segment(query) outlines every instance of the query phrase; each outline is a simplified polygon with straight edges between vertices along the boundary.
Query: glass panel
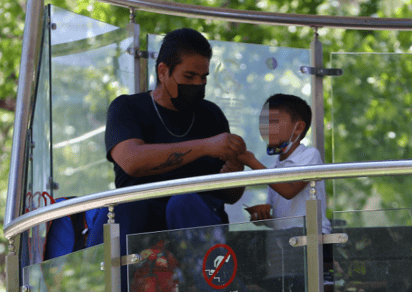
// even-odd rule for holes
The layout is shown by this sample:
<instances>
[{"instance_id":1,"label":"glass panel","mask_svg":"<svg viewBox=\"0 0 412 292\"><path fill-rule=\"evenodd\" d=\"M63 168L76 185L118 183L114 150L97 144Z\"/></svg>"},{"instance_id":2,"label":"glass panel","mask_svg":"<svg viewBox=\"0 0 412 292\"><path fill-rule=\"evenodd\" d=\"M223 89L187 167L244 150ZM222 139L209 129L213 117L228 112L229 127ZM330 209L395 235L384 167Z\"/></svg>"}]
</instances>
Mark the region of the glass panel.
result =
<instances>
[{"instance_id":1,"label":"glass panel","mask_svg":"<svg viewBox=\"0 0 412 292\"><path fill-rule=\"evenodd\" d=\"M344 212L334 212L334 219L339 220L342 226L335 226L332 232L347 233L349 238L347 243L333 245L335 291L372 291L376 292L397 291L403 292L410 291L412 280L412 251L411 247L412 233L412 209L399 209L395 210L362 211Z\"/></svg>"},{"instance_id":2,"label":"glass panel","mask_svg":"<svg viewBox=\"0 0 412 292\"><path fill-rule=\"evenodd\" d=\"M101 271L101 264L104 260L104 245L102 244L50 260L24 268L23 273L24 281L23 285L29 285L31 292L50 291L57 291L61 292L66 291L74 291L78 292L83 291L91 292L105 291L104 271Z\"/></svg>"},{"instance_id":3,"label":"glass panel","mask_svg":"<svg viewBox=\"0 0 412 292\"><path fill-rule=\"evenodd\" d=\"M50 66L49 57L50 53L49 46L49 31L47 23L48 14L48 8L45 12L42 50L36 91L34 101L34 108L31 127L32 137L32 142L28 148L32 157L29 161L27 187L27 192L25 198L25 208L24 212L27 213L41 207L51 203L50 199L51 193L49 181L51 174L50 121ZM39 262L42 260L42 248L44 243L46 226L45 224L40 224L27 232L22 238L25 248L22 257L22 262L23 266Z\"/></svg>"},{"instance_id":4,"label":"glass panel","mask_svg":"<svg viewBox=\"0 0 412 292\"><path fill-rule=\"evenodd\" d=\"M288 243L291 237L304 235L304 217L290 218L260 221L258 226L250 222L230 225L236 225L235 231L230 231L229 225L224 225L131 235L127 235L127 244L128 254L140 254L142 261L128 266L129 291L217 291L282 291L305 291L306 279L305 247L293 247ZM281 225L291 228L282 230L273 227ZM143 287L150 287L154 290L143 290Z\"/></svg>"},{"instance_id":5,"label":"glass panel","mask_svg":"<svg viewBox=\"0 0 412 292\"><path fill-rule=\"evenodd\" d=\"M412 115L412 85L410 81L412 74L412 54L397 54L335 53L331 55L333 68L343 68L343 76L332 78L333 92L333 163L346 162L371 161L403 159L410 159L412 150L412 129L411 125ZM412 198L409 191L412 187L412 176L397 176L393 177L366 178L346 180L335 180L335 210L388 209L404 207L412 208Z\"/></svg>"},{"instance_id":6,"label":"glass panel","mask_svg":"<svg viewBox=\"0 0 412 292\"><path fill-rule=\"evenodd\" d=\"M231 132L243 137L248 147L262 163L269 167L273 164L273 157L266 155L266 145L259 133L259 115L264 103L269 96L277 93L294 94L304 99L311 105L311 93L310 76L300 73L300 67L310 65L310 50L266 46L262 45L217 41L210 41L213 48L213 56L211 60L206 92L206 99L214 102L222 109L229 122ZM247 187L242 198L235 205L226 205L226 210L229 215L230 222L243 222L249 220L249 214L243 209L243 205L256 205L266 202L267 186L262 186ZM149 90L153 90L156 84L155 59L148 59ZM148 35L148 46L149 52L158 52L163 38L162 36ZM311 144L309 131L302 143L307 145Z\"/></svg>"},{"instance_id":7,"label":"glass panel","mask_svg":"<svg viewBox=\"0 0 412 292\"><path fill-rule=\"evenodd\" d=\"M54 179L59 185L59 189L55 191L56 197L75 196L81 196L114 188L114 174L112 164L107 161L104 140L104 135L106 120L106 112L109 104L117 95L130 93L134 91L133 56L125 52L133 41L126 30L57 8L52 6L52 13L51 20L55 29L51 32L52 54L52 94L53 98L52 113Z\"/></svg>"}]
</instances>

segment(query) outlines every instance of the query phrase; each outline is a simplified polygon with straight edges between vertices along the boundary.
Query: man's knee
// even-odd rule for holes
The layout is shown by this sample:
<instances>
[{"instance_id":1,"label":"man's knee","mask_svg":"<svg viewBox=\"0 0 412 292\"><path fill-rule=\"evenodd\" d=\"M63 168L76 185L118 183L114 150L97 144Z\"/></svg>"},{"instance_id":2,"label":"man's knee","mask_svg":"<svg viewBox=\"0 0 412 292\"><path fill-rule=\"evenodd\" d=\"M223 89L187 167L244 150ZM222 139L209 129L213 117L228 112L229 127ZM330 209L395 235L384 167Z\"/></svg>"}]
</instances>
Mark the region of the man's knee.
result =
<instances>
[{"instance_id":1,"label":"man's knee","mask_svg":"<svg viewBox=\"0 0 412 292\"><path fill-rule=\"evenodd\" d=\"M198 194L184 194L182 195L174 196L170 198L167 205L166 212L167 215L171 215L175 213L180 214L182 213L180 212L196 212L195 209L196 209L203 206L204 204L203 200L202 200Z\"/></svg>"}]
</instances>

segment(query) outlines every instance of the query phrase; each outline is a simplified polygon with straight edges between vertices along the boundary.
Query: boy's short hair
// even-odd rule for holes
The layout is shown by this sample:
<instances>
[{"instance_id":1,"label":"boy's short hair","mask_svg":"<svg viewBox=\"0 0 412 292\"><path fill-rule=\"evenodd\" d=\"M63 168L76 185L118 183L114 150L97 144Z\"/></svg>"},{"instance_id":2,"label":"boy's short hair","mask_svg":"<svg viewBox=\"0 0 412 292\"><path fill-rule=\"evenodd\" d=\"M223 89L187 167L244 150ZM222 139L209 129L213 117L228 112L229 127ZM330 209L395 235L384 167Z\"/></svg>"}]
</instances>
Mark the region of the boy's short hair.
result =
<instances>
[{"instance_id":1,"label":"boy's short hair","mask_svg":"<svg viewBox=\"0 0 412 292\"><path fill-rule=\"evenodd\" d=\"M289 113L292 119L292 121L296 121L301 120L305 122L306 126L302 134L301 139L304 138L311 125L312 113L310 106L302 99L294 95L280 94L276 94L269 97L266 101L263 107L267 109L267 103L269 106L269 110L278 109L282 109Z\"/></svg>"},{"instance_id":2,"label":"boy's short hair","mask_svg":"<svg viewBox=\"0 0 412 292\"><path fill-rule=\"evenodd\" d=\"M183 60L181 58L183 54L198 54L209 59L210 60L212 56L212 48L210 44L206 38L200 33L194 29L186 28L182 28L170 32L164 37L156 62L156 70L157 84L161 83L158 76L158 67L161 62L165 63L168 67L170 71L170 77L176 65L180 64Z\"/></svg>"}]
</instances>

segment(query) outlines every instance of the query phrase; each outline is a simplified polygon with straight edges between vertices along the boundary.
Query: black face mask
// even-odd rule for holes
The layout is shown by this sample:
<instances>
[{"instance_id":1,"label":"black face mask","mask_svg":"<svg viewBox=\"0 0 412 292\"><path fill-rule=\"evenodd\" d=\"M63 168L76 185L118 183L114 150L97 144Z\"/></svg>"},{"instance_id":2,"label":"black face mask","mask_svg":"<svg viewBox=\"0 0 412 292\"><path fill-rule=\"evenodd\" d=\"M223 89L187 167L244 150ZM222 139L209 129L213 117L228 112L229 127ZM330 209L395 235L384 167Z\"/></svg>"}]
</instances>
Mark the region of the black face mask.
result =
<instances>
[{"instance_id":1,"label":"black face mask","mask_svg":"<svg viewBox=\"0 0 412 292\"><path fill-rule=\"evenodd\" d=\"M178 84L178 94L176 98L171 98L173 105L180 111L192 111L196 109L199 105L201 101L205 98L205 84L200 85L186 84Z\"/></svg>"},{"instance_id":2,"label":"black face mask","mask_svg":"<svg viewBox=\"0 0 412 292\"><path fill-rule=\"evenodd\" d=\"M198 107L200 103L205 97L205 88L206 84L197 85L191 84L178 84L172 75L172 77L177 84L178 90L178 94L176 97L172 97L171 101L177 110L183 112L190 112L194 110ZM167 88L166 89L168 92Z\"/></svg>"}]
</instances>

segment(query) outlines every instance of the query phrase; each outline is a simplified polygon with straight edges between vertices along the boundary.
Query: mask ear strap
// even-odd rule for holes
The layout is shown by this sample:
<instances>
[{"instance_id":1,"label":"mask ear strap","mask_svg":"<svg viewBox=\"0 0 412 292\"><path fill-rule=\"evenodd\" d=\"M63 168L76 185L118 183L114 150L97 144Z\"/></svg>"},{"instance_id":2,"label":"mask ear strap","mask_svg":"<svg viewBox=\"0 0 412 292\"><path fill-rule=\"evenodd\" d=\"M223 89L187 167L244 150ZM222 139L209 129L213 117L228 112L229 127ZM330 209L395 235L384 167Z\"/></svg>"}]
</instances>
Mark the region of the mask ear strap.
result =
<instances>
[{"instance_id":1,"label":"mask ear strap","mask_svg":"<svg viewBox=\"0 0 412 292\"><path fill-rule=\"evenodd\" d=\"M293 142L292 140L293 134L295 131L298 125L298 122L297 122L294 127L293 132L292 130L292 134L289 140L289 143L293 144L299 139L300 135L299 133Z\"/></svg>"},{"instance_id":2,"label":"mask ear strap","mask_svg":"<svg viewBox=\"0 0 412 292\"><path fill-rule=\"evenodd\" d=\"M295 142L299 139L300 135L299 133L296 138L292 141L293 134L295 131L297 127L298 123L296 123L293 132L292 130L292 134L288 142L287 147L283 150L285 151L282 151L283 154L287 153Z\"/></svg>"}]
</instances>

